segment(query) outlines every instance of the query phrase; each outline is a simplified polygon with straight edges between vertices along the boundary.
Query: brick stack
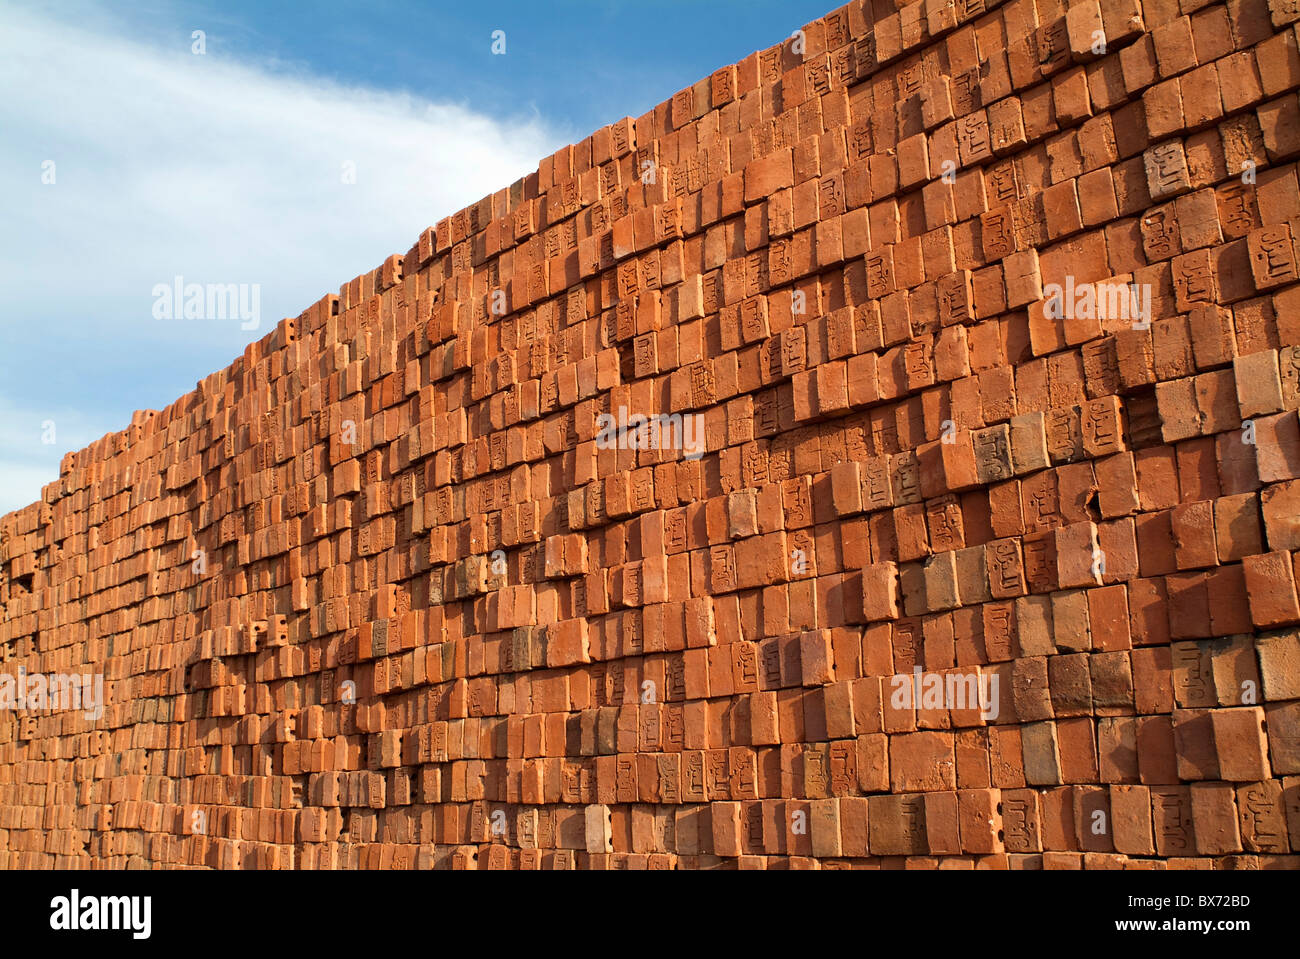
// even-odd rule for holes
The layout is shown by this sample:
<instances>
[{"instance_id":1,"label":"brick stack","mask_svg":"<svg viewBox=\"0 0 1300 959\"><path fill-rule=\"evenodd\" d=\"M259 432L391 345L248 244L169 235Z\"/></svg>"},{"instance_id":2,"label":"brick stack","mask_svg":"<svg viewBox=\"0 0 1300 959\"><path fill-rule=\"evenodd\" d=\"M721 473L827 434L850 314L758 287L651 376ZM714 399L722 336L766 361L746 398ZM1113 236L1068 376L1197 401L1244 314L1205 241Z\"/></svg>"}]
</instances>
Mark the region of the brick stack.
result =
<instances>
[{"instance_id":1,"label":"brick stack","mask_svg":"<svg viewBox=\"0 0 1300 959\"><path fill-rule=\"evenodd\" d=\"M406 868L1295 867L1300 861L1300 282L1300 98L1296 0L910 3L851 2L793 36L543 160L536 173L437 224L412 247L279 327L178 402L67 458L42 500L0 522L4 670L104 672L108 706L99 721L65 710L0 716L0 848L7 866L163 865ZM701 415L706 453L598 443L600 416L619 412ZM1052 308L1049 286L1150 291L1150 320ZM926 696L899 707L897 680L921 671L1000 690L995 713Z\"/></svg>"}]
</instances>

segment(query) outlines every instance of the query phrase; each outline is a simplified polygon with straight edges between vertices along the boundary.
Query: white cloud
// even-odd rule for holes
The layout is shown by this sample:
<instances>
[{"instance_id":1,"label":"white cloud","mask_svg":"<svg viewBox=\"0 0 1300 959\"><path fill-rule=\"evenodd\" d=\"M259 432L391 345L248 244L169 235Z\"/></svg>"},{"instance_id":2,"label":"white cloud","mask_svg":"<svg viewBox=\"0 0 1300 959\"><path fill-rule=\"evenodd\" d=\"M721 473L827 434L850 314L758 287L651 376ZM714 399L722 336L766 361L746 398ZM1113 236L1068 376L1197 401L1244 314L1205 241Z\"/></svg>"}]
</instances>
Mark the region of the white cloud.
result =
<instances>
[{"instance_id":1,"label":"white cloud","mask_svg":"<svg viewBox=\"0 0 1300 959\"><path fill-rule=\"evenodd\" d=\"M393 253L405 253L425 227L536 169L538 159L570 140L536 117L497 117L399 92L350 87L306 74L275 72L251 61L231 60L227 47L209 42L206 56L193 55L186 31L169 48L120 26L55 21L40 11L6 6L0 11L0 204L6 224L0 234L0 397L16 410L81 409L116 430L128 425L132 408L165 406L207 374L229 363L245 344ZM238 320L160 321L151 317L153 287L178 275L190 282L260 284L261 328L241 332ZM0 511L39 495L27 466L0 446ZM45 160L55 162L55 184L40 182ZM342 183L343 163L355 163L356 184Z\"/></svg>"}]
</instances>

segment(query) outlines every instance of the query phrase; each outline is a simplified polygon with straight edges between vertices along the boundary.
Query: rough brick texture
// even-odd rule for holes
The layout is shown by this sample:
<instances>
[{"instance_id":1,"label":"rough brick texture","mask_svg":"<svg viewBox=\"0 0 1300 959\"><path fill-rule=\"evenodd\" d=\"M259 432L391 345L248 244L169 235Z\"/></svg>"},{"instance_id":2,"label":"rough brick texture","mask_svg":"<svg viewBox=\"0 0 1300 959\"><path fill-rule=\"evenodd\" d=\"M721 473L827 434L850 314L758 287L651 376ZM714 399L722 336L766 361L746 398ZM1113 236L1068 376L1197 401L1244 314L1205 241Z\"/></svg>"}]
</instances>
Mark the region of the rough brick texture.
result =
<instances>
[{"instance_id":1,"label":"rough brick texture","mask_svg":"<svg viewBox=\"0 0 1300 959\"><path fill-rule=\"evenodd\" d=\"M851 3L768 49L543 160L537 172L426 230L415 245L279 327L173 405L68 456L40 502L0 520L0 639L9 673L104 672L108 707L98 720L74 711L6 711L0 721L0 863L11 866L602 868L1295 866L1300 848L1300 532L1299 61L1294 0L1039 2ZM600 416L684 415L606 449ZM699 413L701 458L663 441ZM951 694L995 688L996 711ZM1147 313L1127 315L1128 290L1146 291Z\"/></svg>"}]
</instances>

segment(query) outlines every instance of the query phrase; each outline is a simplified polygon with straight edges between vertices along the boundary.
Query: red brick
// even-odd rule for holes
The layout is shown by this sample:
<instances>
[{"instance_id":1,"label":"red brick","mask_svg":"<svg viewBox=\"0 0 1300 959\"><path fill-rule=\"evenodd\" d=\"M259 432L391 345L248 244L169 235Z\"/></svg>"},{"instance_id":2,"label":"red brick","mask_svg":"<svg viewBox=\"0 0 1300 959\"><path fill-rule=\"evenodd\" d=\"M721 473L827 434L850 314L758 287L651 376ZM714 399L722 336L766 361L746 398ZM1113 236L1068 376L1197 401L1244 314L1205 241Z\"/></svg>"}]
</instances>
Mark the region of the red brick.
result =
<instances>
[{"instance_id":1,"label":"red brick","mask_svg":"<svg viewBox=\"0 0 1300 959\"><path fill-rule=\"evenodd\" d=\"M1297 599L1296 588L1290 554L1284 551L1246 557L1242 560L1249 597L1252 622L1259 628L1265 629L1300 622L1300 603Z\"/></svg>"}]
</instances>

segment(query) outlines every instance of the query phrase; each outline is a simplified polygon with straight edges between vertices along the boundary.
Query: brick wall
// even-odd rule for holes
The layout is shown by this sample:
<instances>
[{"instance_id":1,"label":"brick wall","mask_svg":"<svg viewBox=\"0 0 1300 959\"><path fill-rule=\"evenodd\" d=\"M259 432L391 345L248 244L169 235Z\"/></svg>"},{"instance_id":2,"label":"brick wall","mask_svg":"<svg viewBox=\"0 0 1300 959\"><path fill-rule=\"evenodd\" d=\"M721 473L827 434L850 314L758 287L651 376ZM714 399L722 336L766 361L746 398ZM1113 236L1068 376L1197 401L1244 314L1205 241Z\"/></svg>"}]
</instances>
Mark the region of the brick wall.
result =
<instances>
[{"instance_id":1,"label":"brick wall","mask_svg":"<svg viewBox=\"0 0 1300 959\"><path fill-rule=\"evenodd\" d=\"M412 247L281 325L179 401L68 457L40 502L0 520L0 641L6 673L103 673L105 711L12 709L0 715L0 862L8 866L518 867L1295 866L1300 848L1300 420L1300 289L1294 233L1300 228L1300 61L1295 0L922 3L856 3L541 162L537 172L439 223ZM607 444L606 416L681 415Z\"/></svg>"}]
</instances>

